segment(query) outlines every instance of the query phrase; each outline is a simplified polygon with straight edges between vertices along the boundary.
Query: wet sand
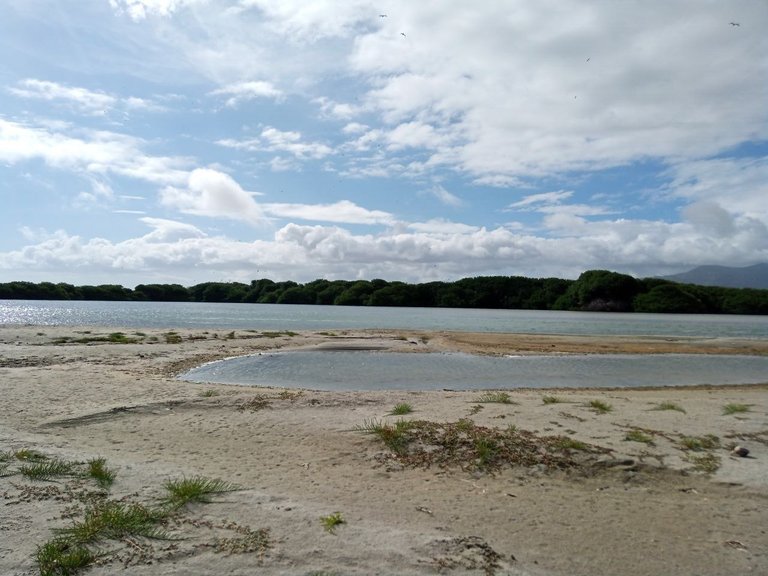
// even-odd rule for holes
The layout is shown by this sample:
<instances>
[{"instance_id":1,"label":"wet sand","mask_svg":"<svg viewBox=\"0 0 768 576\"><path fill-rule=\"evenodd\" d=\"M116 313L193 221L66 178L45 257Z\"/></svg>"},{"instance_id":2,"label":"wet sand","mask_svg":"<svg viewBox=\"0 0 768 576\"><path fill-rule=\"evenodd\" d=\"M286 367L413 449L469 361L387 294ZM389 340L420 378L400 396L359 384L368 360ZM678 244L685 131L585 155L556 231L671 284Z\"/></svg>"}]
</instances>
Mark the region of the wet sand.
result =
<instances>
[{"instance_id":1,"label":"wet sand","mask_svg":"<svg viewBox=\"0 0 768 576\"><path fill-rule=\"evenodd\" d=\"M643 353L768 354L768 342L726 339L609 338L388 331L274 333L188 330L122 330L134 343L99 342L115 330L62 327L0 327L0 451L9 454L28 448L53 457L82 461L101 456L118 475L108 497L150 503L162 498L164 481L199 475L235 483L242 489L216 496L210 504L194 504L166 527L180 540L122 540L103 544L113 553L84 574L490 574L545 575L768 574L768 386L585 390L511 390L509 404L481 402L480 392L319 392L190 383L176 380L177 373L206 361L277 348L325 347L423 352L453 350L486 354L557 353ZM485 468L461 457L425 468L395 457L376 437L358 430L368 422L394 423L399 419L444 423L470 422L483 430L530 432L544 454L550 437L563 436L601 449L593 453L573 452L578 464L569 470L550 470L543 463ZM16 473L0 478L0 574L37 574L33 557L37 546L52 538L52 529L69 526L86 507L76 496L92 488L87 481L63 478L53 482L32 481ZM247 551L244 536L267 529L269 547ZM344 521L333 534L325 530L319 518L339 512ZM715 446L698 451L689 450L690 439L718 438ZM404 416L388 415L397 403L409 403L415 412ZM746 405L746 412L723 413L727 404ZM735 444L750 449L747 459L732 454ZM595 400L611 406L601 414L590 405ZM9 456L7 473L15 472L19 464ZM681 410L657 410L664 404Z\"/></svg>"}]
</instances>

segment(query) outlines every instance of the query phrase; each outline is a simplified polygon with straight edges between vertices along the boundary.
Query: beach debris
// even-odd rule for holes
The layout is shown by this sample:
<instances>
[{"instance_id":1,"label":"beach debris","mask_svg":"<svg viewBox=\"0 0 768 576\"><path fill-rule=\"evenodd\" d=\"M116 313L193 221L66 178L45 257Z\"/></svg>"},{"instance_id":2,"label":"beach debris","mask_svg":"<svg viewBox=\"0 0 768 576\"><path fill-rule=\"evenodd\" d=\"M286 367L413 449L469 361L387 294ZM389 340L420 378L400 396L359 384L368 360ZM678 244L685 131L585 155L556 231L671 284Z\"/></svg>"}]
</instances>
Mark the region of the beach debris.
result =
<instances>
[{"instance_id":1,"label":"beach debris","mask_svg":"<svg viewBox=\"0 0 768 576\"><path fill-rule=\"evenodd\" d=\"M430 515L433 515L433 512L428 508L424 506L416 506L416 510Z\"/></svg>"},{"instance_id":2,"label":"beach debris","mask_svg":"<svg viewBox=\"0 0 768 576\"><path fill-rule=\"evenodd\" d=\"M729 540L725 542L724 541L724 545L738 550L747 550L747 548L742 542L735 540Z\"/></svg>"},{"instance_id":3,"label":"beach debris","mask_svg":"<svg viewBox=\"0 0 768 576\"><path fill-rule=\"evenodd\" d=\"M742 457L746 457L749 455L750 451L745 447L738 445L733 448L732 453L736 456Z\"/></svg>"}]
</instances>

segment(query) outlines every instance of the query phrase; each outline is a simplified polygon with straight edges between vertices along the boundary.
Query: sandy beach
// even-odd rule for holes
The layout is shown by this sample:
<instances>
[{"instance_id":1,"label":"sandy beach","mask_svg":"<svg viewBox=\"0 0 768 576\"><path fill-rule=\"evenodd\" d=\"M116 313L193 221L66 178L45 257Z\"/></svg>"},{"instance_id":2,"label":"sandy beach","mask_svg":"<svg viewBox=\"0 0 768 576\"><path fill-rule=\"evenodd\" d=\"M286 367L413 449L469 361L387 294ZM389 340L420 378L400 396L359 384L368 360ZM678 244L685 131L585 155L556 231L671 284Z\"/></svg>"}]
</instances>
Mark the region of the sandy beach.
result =
<instances>
[{"instance_id":1,"label":"sandy beach","mask_svg":"<svg viewBox=\"0 0 768 576\"><path fill-rule=\"evenodd\" d=\"M239 489L213 495L209 503L191 503L161 522L170 539L122 537L97 543L102 556L82 574L215 574L362 575L493 574L543 576L768 574L768 374L764 385L717 387L632 389L510 390L506 397L467 391L395 392L328 392L194 383L177 380L177 374L207 361L279 348L379 348L396 351L429 352L455 350L481 354L570 353L684 353L768 355L768 342L730 339L609 338L392 331L269 333L255 331L124 329L121 337L108 339L114 328L0 327L0 471L0 575L38 575L35 552L61 529L76 523L97 498L152 504L161 500L168 480L201 477L224 480ZM107 493L89 479L70 476L34 481L19 472L26 450L54 459L82 462L101 457L117 476ZM411 421L409 444L396 453L371 428L396 430L398 421ZM408 404L414 411L403 415L390 414L397 404ZM321 519L335 516L340 522L330 531ZM746 458L732 452L736 445L748 449Z\"/></svg>"}]
</instances>

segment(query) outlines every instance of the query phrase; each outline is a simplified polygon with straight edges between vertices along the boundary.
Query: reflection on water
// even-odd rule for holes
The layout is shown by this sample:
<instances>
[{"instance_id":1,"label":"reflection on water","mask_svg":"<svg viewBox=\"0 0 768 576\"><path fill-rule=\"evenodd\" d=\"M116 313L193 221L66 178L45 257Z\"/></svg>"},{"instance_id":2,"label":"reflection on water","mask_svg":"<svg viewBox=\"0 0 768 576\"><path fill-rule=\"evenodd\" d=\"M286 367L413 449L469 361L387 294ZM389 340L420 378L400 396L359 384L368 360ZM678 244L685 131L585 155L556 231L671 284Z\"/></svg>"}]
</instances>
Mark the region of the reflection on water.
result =
<instances>
[{"instance_id":1,"label":"reflection on water","mask_svg":"<svg viewBox=\"0 0 768 576\"><path fill-rule=\"evenodd\" d=\"M293 351L261 354L225 360L204 365L183 375L183 379L196 382L213 382L248 385L265 385L323 390L373 390L396 389L407 390L515 388L547 388L679 386L706 384L743 384L768 382L768 357L693 355L573 355L494 357L478 356L456 353L442 354L394 353L362 351Z\"/></svg>"}]
</instances>

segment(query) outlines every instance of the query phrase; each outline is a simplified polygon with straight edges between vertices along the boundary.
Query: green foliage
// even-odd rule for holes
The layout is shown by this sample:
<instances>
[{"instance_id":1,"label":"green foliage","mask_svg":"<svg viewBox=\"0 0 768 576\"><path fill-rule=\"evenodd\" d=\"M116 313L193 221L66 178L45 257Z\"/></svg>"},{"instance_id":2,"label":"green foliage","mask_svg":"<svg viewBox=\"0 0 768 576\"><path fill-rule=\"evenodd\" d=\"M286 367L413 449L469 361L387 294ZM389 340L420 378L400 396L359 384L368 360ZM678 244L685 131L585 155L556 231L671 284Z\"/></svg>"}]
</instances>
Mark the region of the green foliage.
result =
<instances>
[{"instance_id":1,"label":"green foliage","mask_svg":"<svg viewBox=\"0 0 768 576\"><path fill-rule=\"evenodd\" d=\"M640 430L631 430L626 433L625 438L626 441L630 441L644 443L650 445L654 445L653 439L651 436Z\"/></svg>"},{"instance_id":2,"label":"green foliage","mask_svg":"<svg viewBox=\"0 0 768 576\"><path fill-rule=\"evenodd\" d=\"M564 401L563 400L555 396L543 396L541 401L545 404L552 404L561 403Z\"/></svg>"},{"instance_id":3,"label":"green foliage","mask_svg":"<svg viewBox=\"0 0 768 576\"><path fill-rule=\"evenodd\" d=\"M693 313L768 314L768 290L742 289L681 284L653 278L639 280L627 275L605 270L591 270L583 273L576 281L554 278L528 278L517 276L494 276L466 278L453 282L433 282L414 284L379 279L350 281L318 279L305 284L290 281L276 282L269 279L252 280L250 284L235 282L205 282L187 288L177 284L140 284L132 290L117 285L77 286L66 284L19 282L0 283L0 299L77 300L110 300L232 302L374 306L402 306L513 309L623 311Z\"/></svg>"},{"instance_id":4,"label":"green foliage","mask_svg":"<svg viewBox=\"0 0 768 576\"><path fill-rule=\"evenodd\" d=\"M22 465L18 468L19 473L32 480L38 480L43 481L58 477L74 475L76 472L76 467L74 463L57 459L47 459L42 461L32 461L31 463Z\"/></svg>"},{"instance_id":5,"label":"green foliage","mask_svg":"<svg viewBox=\"0 0 768 576\"><path fill-rule=\"evenodd\" d=\"M729 403L723 407L723 414L728 415L747 412L750 410L750 406L746 404L736 403Z\"/></svg>"},{"instance_id":6,"label":"green foliage","mask_svg":"<svg viewBox=\"0 0 768 576\"><path fill-rule=\"evenodd\" d=\"M116 473L107 467L105 458L101 457L95 459L89 460L87 464L88 468L87 475L92 478L103 488L107 489L112 485L116 477Z\"/></svg>"},{"instance_id":7,"label":"green foliage","mask_svg":"<svg viewBox=\"0 0 768 576\"><path fill-rule=\"evenodd\" d=\"M408 403L399 403L395 405L389 415L403 415L408 414L413 412L413 407Z\"/></svg>"},{"instance_id":8,"label":"green foliage","mask_svg":"<svg viewBox=\"0 0 768 576\"><path fill-rule=\"evenodd\" d=\"M240 488L232 483L217 479L208 479L200 476L196 476L191 478L184 478L180 480L169 480L163 485L168 493L164 503L171 508L180 508L191 502L198 502L207 503L211 501L211 495L240 490Z\"/></svg>"},{"instance_id":9,"label":"green foliage","mask_svg":"<svg viewBox=\"0 0 768 576\"><path fill-rule=\"evenodd\" d=\"M490 403L511 404L515 404L508 392L498 391L500 392L487 392L478 397L475 401L479 403Z\"/></svg>"},{"instance_id":10,"label":"green foliage","mask_svg":"<svg viewBox=\"0 0 768 576\"><path fill-rule=\"evenodd\" d=\"M589 402L589 406L596 412L601 414L609 412L613 409L610 404L600 400L593 400Z\"/></svg>"},{"instance_id":11,"label":"green foliage","mask_svg":"<svg viewBox=\"0 0 768 576\"><path fill-rule=\"evenodd\" d=\"M342 516L340 512L336 512L326 516L322 516L320 520L323 526L328 533L334 534L337 527L342 524L346 523Z\"/></svg>"},{"instance_id":12,"label":"green foliage","mask_svg":"<svg viewBox=\"0 0 768 576\"><path fill-rule=\"evenodd\" d=\"M682 413L686 413L685 409L684 409L679 405L675 403L671 402L661 402L651 410L657 410L662 411L666 410L677 411Z\"/></svg>"},{"instance_id":13,"label":"green foliage","mask_svg":"<svg viewBox=\"0 0 768 576\"><path fill-rule=\"evenodd\" d=\"M63 538L56 538L45 543L37 548L35 558L41 576L73 576L93 563L96 558L93 553L84 546L73 543Z\"/></svg>"},{"instance_id":14,"label":"green foliage","mask_svg":"<svg viewBox=\"0 0 768 576\"><path fill-rule=\"evenodd\" d=\"M680 442L683 449L694 451L699 451L717 449L720 445L720 439L716 436L711 434L698 437L694 436L686 436L682 438Z\"/></svg>"}]
</instances>

